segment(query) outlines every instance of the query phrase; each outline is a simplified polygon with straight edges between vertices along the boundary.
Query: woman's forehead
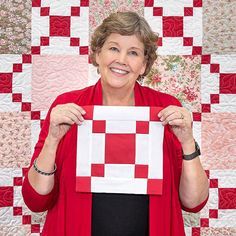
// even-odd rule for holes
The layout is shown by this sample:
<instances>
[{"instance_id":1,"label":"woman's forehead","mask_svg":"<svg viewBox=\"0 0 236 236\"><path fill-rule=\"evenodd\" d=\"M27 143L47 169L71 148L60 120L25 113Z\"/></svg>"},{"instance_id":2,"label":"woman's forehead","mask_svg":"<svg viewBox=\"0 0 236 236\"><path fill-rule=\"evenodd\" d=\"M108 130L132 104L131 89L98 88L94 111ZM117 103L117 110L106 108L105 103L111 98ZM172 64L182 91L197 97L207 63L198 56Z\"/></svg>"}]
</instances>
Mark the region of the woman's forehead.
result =
<instances>
[{"instance_id":1,"label":"woman's forehead","mask_svg":"<svg viewBox=\"0 0 236 236\"><path fill-rule=\"evenodd\" d=\"M123 35L116 33L111 33L107 38L105 41L105 44L113 44L111 43L117 44L121 46L125 45L126 46L135 47L143 49L144 48L144 44L143 43L140 39L136 34L130 35Z\"/></svg>"}]
</instances>

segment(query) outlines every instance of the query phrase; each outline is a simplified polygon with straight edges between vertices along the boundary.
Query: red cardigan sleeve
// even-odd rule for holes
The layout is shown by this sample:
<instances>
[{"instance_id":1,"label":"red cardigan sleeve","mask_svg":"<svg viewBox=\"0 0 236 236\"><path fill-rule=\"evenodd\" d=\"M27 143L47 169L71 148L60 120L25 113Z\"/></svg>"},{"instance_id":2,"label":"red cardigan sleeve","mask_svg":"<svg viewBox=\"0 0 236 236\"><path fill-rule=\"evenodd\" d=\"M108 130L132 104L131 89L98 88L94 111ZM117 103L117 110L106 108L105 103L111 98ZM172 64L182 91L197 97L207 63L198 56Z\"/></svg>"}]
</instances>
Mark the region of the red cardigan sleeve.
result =
<instances>
[{"instance_id":1,"label":"red cardigan sleeve","mask_svg":"<svg viewBox=\"0 0 236 236\"><path fill-rule=\"evenodd\" d=\"M55 179L54 186L51 192L46 195L42 195L36 192L29 182L28 177L28 172L27 172L24 179L22 187L22 192L23 198L25 203L31 211L36 212L40 212L45 211L51 208L54 204L57 198L58 194L58 180L57 172L54 176ZM43 147L46 138L48 134L49 125L50 119L50 113L53 107L62 102L59 96L53 103L50 108L47 115L42 128L40 132L38 141L35 147L34 151L29 168L31 167L35 159L36 158L37 158L41 151Z\"/></svg>"}]
</instances>

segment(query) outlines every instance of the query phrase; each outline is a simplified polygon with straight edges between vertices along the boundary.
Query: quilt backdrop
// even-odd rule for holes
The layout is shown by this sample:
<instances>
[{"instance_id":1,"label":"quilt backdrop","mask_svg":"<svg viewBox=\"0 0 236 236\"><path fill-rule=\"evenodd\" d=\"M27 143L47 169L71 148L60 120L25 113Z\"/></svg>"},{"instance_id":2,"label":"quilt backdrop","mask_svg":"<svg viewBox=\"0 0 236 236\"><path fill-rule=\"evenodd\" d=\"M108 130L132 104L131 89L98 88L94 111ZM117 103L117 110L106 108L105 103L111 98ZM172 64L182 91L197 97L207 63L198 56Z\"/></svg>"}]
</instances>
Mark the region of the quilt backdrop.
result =
<instances>
[{"instance_id":1,"label":"quilt backdrop","mask_svg":"<svg viewBox=\"0 0 236 236\"><path fill-rule=\"evenodd\" d=\"M79 89L96 82L98 78L96 70L89 62L88 56L89 46L89 40L94 29L109 13L116 11L133 10L144 16L155 31L159 33L158 52L159 56L152 70L142 83L155 89L170 93L177 97L186 107L194 113L194 134L202 149L201 160L210 180L210 194L209 201L204 209L200 213L190 214L184 212L186 235L193 236L236 235L236 43L236 0L184 0L180 1L168 0L66 0L0 0L0 7L0 236L11 236L40 235L45 217L45 213L36 214L29 211L22 200L21 191L23 177L30 160L33 149L46 113L51 103L57 95L69 90Z\"/></svg>"}]
</instances>

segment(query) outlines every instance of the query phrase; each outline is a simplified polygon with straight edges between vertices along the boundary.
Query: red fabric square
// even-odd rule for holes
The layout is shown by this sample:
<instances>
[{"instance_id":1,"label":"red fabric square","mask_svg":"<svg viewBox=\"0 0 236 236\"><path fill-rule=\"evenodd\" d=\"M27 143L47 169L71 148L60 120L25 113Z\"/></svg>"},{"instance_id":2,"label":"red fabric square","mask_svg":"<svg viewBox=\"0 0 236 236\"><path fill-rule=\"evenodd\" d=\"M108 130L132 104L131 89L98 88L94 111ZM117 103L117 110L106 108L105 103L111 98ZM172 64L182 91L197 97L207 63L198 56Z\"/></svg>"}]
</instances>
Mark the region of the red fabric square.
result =
<instances>
[{"instance_id":1,"label":"red fabric square","mask_svg":"<svg viewBox=\"0 0 236 236\"><path fill-rule=\"evenodd\" d=\"M22 169L22 174L24 177L27 173L29 169L30 168L24 167Z\"/></svg>"},{"instance_id":2,"label":"red fabric square","mask_svg":"<svg viewBox=\"0 0 236 236\"><path fill-rule=\"evenodd\" d=\"M81 46L79 50L80 51L80 55L88 55L88 50L89 52L88 47L89 46Z\"/></svg>"},{"instance_id":3,"label":"red fabric square","mask_svg":"<svg viewBox=\"0 0 236 236\"><path fill-rule=\"evenodd\" d=\"M18 93L14 94L12 94L12 102L22 102L22 94Z\"/></svg>"},{"instance_id":4,"label":"red fabric square","mask_svg":"<svg viewBox=\"0 0 236 236\"><path fill-rule=\"evenodd\" d=\"M220 76L220 93L225 94L236 94L236 74L227 74L221 73Z\"/></svg>"},{"instance_id":5,"label":"red fabric square","mask_svg":"<svg viewBox=\"0 0 236 236\"><path fill-rule=\"evenodd\" d=\"M202 112L211 112L211 105L209 104L204 104L200 105L202 106Z\"/></svg>"},{"instance_id":6,"label":"red fabric square","mask_svg":"<svg viewBox=\"0 0 236 236\"><path fill-rule=\"evenodd\" d=\"M31 111L31 120L40 120L40 111Z\"/></svg>"},{"instance_id":7,"label":"red fabric square","mask_svg":"<svg viewBox=\"0 0 236 236\"><path fill-rule=\"evenodd\" d=\"M209 219L207 218L201 218L200 221L200 226L203 227L209 227Z\"/></svg>"},{"instance_id":8,"label":"red fabric square","mask_svg":"<svg viewBox=\"0 0 236 236\"><path fill-rule=\"evenodd\" d=\"M13 206L13 187L0 187L0 207L6 207Z\"/></svg>"},{"instance_id":9,"label":"red fabric square","mask_svg":"<svg viewBox=\"0 0 236 236\"><path fill-rule=\"evenodd\" d=\"M0 73L0 93L12 93L12 73Z\"/></svg>"},{"instance_id":10,"label":"red fabric square","mask_svg":"<svg viewBox=\"0 0 236 236\"><path fill-rule=\"evenodd\" d=\"M22 224L31 224L31 215L23 215L22 218Z\"/></svg>"},{"instance_id":11,"label":"red fabric square","mask_svg":"<svg viewBox=\"0 0 236 236\"><path fill-rule=\"evenodd\" d=\"M218 210L216 209L210 209L209 212L209 217L212 218L216 218L217 220L218 216Z\"/></svg>"},{"instance_id":12,"label":"red fabric square","mask_svg":"<svg viewBox=\"0 0 236 236\"><path fill-rule=\"evenodd\" d=\"M40 46L32 46L31 48L31 52L33 55L38 54L40 54Z\"/></svg>"},{"instance_id":13,"label":"red fabric square","mask_svg":"<svg viewBox=\"0 0 236 236\"><path fill-rule=\"evenodd\" d=\"M148 165L140 165L136 164L135 167L135 178L148 178Z\"/></svg>"},{"instance_id":14,"label":"red fabric square","mask_svg":"<svg viewBox=\"0 0 236 236\"><path fill-rule=\"evenodd\" d=\"M105 167L104 169L104 164L91 164L91 176L102 177L104 177L104 171Z\"/></svg>"},{"instance_id":15,"label":"red fabric square","mask_svg":"<svg viewBox=\"0 0 236 236\"><path fill-rule=\"evenodd\" d=\"M13 214L14 216L21 215L22 215L22 207L13 207Z\"/></svg>"},{"instance_id":16,"label":"red fabric square","mask_svg":"<svg viewBox=\"0 0 236 236\"><path fill-rule=\"evenodd\" d=\"M89 6L89 0L80 0L80 6L86 7Z\"/></svg>"},{"instance_id":17,"label":"red fabric square","mask_svg":"<svg viewBox=\"0 0 236 236\"><path fill-rule=\"evenodd\" d=\"M163 16L163 8L161 7L153 7L153 16Z\"/></svg>"},{"instance_id":18,"label":"red fabric square","mask_svg":"<svg viewBox=\"0 0 236 236\"><path fill-rule=\"evenodd\" d=\"M202 47L200 46L193 46L192 51L192 55L201 55L202 53Z\"/></svg>"},{"instance_id":19,"label":"red fabric square","mask_svg":"<svg viewBox=\"0 0 236 236\"><path fill-rule=\"evenodd\" d=\"M106 121L104 120L95 120L93 121L92 132L95 133L105 133L106 127Z\"/></svg>"},{"instance_id":20,"label":"red fabric square","mask_svg":"<svg viewBox=\"0 0 236 236\"><path fill-rule=\"evenodd\" d=\"M210 94L210 98L211 104L219 104L219 94Z\"/></svg>"},{"instance_id":21,"label":"red fabric square","mask_svg":"<svg viewBox=\"0 0 236 236\"><path fill-rule=\"evenodd\" d=\"M25 103L23 102L21 107L21 111L31 111L31 103Z\"/></svg>"},{"instance_id":22,"label":"red fabric square","mask_svg":"<svg viewBox=\"0 0 236 236\"><path fill-rule=\"evenodd\" d=\"M193 16L193 8L191 7L184 7L184 16Z\"/></svg>"},{"instance_id":23,"label":"red fabric square","mask_svg":"<svg viewBox=\"0 0 236 236\"><path fill-rule=\"evenodd\" d=\"M48 46L49 44L49 37L40 37L40 45L43 46Z\"/></svg>"},{"instance_id":24,"label":"red fabric square","mask_svg":"<svg viewBox=\"0 0 236 236\"><path fill-rule=\"evenodd\" d=\"M69 37L70 35L70 26L71 22L70 20L70 16L50 16L50 36L58 36Z\"/></svg>"},{"instance_id":25,"label":"red fabric square","mask_svg":"<svg viewBox=\"0 0 236 236\"><path fill-rule=\"evenodd\" d=\"M218 189L219 203L219 209L236 209L236 200L235 202L236 196L236 188L220 188Z\"/></svg>"},{"instance_id":26,"label":"red fabric square","mask_svg":"<svg viewBox=\"0 0 236 236\"><path fill-rule=\"evenodd\" d=\"M193 6L196 7L202 7L202 0L193 0Z\"/></svg>"},{"instance_id":27,"label":"red fabric square","mask_svg":"<svg viewBox=\"0 0 236 236\"><path fill-rule=\"evenodd\" d=\"M80 7L71 7L71 16L80 16Z\"/></svg>"},{"instance_id":28,"label":"red fabric square","mask_svg":"<svg viewBox=\"0 0 236 236\"><path fill-rule=\"evenodd\" d=\"M50 8L48 7L41 7L40 12L40 16L49 16L50 14Z\"/></svg>"},{"instance_id":29,"label":"red fabric square","mask_svg":"<svg viewBox=\"0 0 236 236\"><path fill-rule=\"evenodd\" d=\"M83 117L88 120L92 120L93 119L93 115L94 107L92 106L83 106L83 108L86 112L86 113Z\"/></svg>"},{"instance_id":30,"label":"red fabric square","mask_svg":"<svg viewBox=\"0 0 236 236\"><path fill-rule=\"evenodd\" d=\"M41 5L41 0L32 0L32 7L40 7Z\"/></svg>"},{"instance_id":31,"label":"red fabric square","mask_svg":"<svg viewBox=\"0 0 236 236\"><path fill-rule=\"evenodd\" d=\"M162 41L162 37L158 37L157 46L162 46L163 45Z\"/></svg>"},{"instance_id":32,"label":"red fabric square","mask_svg":"<svg viewBox=\"0 0 236 236\"><path fill-rule=\"evenodd\" d=\"M149 122L147 121L136 121L136 133L143 134L148 134L149 132Z\"/></svg>"},{"instance_id":33,"label":"red fabric square","mask_svg":"<svg viewBox=\"0 0 236 236\"><path fill-rule=\"evenodd\" d=\"M22 57L22 63L31 63L31 55L29 54L23 54Z\"/></svg>"},{"instance_id":34,"label":"red fabric square","mask_svg":"<svg viewBox=\"0 0 236 236\"><path fill-rule=\"evenodd\" d=\"M219 73L220 69L220 65L218 64L210 64L210 72L213 73Z\"/></svg>"},{"instance_id":35,"label":"red fabric square","mask_svg":"<svg viewBox=\"0 0 236 236\"><path fill-rule=\"evenodd\" d=\"M164 108L158 107L150 107L150 121L160 121L160 120L158 116L158 113Z\"/></svg>"},{"instance_id":36,"label":"red fabric square","mask_svg":"<svg viewBox=\"0 0 236 236\"><path fill-rule=\"evenodd\" d=\"M208 180L209 178L210 173L209 170L205 170L205 172L207 176Z\"/></svg>"},{"instance_id":37,"label":"red fabric square","mask_svg":"<svg viewBox=\"0 0 236 236\"><path fill-rule=\"evenodd\" d=\"M152 7L154 4L154 0L145 0L144 6L147 7Z\"/></svg>"},{"instance_id":38,"label":"red fabric square","mask_svg":"<svg viewBox=\"0 0 236 236\"><path fill-rule=\"evenodd\" d=\"M184 37L183 40L183 46L192 46L193 44L193 37Z\"/></svg>"},{"instance_id":39,"label":"red fabric square","mask_svg":"<svg viewBox=\"0 0 236 236\"><path fill-rule=\"evenodd\" d=\"M31 227L31 233L40 233L40 224L32 224Z\"/></svg>"},{"instance_id":40,"label":"red fabric square","mask_svg":"<svg viewBox=\"0 0 236 236\"><path fill-rule=\"evenodd\" d=\"M23 177L14 177L13 180L13 185L16 186L22 186L22 181L23 183L22 178Z\"/></svg>"},{"instance_id":41,"label":"red fabric square","mask_svg":"<svg viewBox=\"0 0 236 236\"><path fill-rule=\"evenodd\" d=\"M22 64L13 64L13 72L22 72Z\"/></svg>"},{"instance_id":42,"label":"red fabric square","mask_svg":"<svg viewBox=\"0 0 236 236\"><path fill-rule=\"evenodd\" d=\"M70 46L79 46L80 44L80 38L70 38Z\"/></svg>"},{"instance_id":43,"label":"red fabric square","mask_svg":"<svg viewBox=\"0 0 236 236\"><path fill-rule=\"evenodd\" d=\"M218 188L218 179L210 179L210 188Z\"/></svg>"},{"instance_id":44,"label":"red fabric square","mask_svg":"<svg viewBox=\"0 0 236 236\"><path fill-rule=\"evenodd\" d=\"M192 236L200 236L200 227L193 227L192 230Z\"/></svg>"},{"instance_id":45,"label":"red fabric square","mask_svg":"<svg viewBox=\"0 0 236 236\"><path fill-rule=\"evenodd\" d=\"M147 186L147 194L151 195L152 194L161 194L162 192L162 180L158 179L148 179Z\"/></svg>"},{"instance_id":46,"label":"red fabric square","mask_svg":"<svg viewBox=\"0 0 236 236\"><path fill-rule=\"evenodd\" d=\"M135 134L106 134L105 137L105 163L108 164L134 164L135 162Z\"/></svg>"},{"instance_id":47,"label":"red fabric square","mask_svg":"<svg viewBox=\"0 0 236 236\"><path fill-rule=\"evenodd\" d=\"M210 64L211 59L211 55L202 55L201 58L201 64Z\"/></svg>"},{"instance_id":48,"label":"red fabric square","mask_svg":"<svg viewBox=\"0 0 236 236\"><path fill-rule=\"evenodd\" d=\"M91 192L91 177L83 176L85 177L76 177L76 191L79 192Z\"/></svg>"},{"instance_id":49,"label":"red fabric square","mask_svg":"<svg viewBox=\"0 0 236 236\"><path fill-rule=\"evenodd\" d=\"M193 115L193 121L201 121L201 113L194 112L192 113Z\"/></svg>"},{"instance_id":50,"label":"red fabric square","mask_svg":"<svg viewBox=\"0 0 236 236\"><path fill-rule=\"evenodd\" d=\"M163 19L163 36L166 37L183 37L183 17L179 16L164 16Z\"/></svg>"}]
</instances>

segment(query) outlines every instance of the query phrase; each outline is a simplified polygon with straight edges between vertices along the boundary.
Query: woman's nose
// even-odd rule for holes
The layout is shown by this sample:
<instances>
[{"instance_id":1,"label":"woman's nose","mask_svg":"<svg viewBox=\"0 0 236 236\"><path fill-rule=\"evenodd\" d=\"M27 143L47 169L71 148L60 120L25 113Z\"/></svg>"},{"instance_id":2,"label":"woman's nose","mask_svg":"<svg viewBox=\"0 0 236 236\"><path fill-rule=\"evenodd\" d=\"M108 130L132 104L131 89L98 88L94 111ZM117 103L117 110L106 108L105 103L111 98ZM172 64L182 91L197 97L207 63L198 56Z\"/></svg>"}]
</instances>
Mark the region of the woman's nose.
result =
<instances>
[{"instance_id":1,"label":"woman's nose","mask_svg":"<svg viewBox=\"0 0 236 236\"><path fill-rule=\"evenodd\" d=\"M126 65L127 63L127 54L122 52L120 52L118 58L117 59L120 64Z\"/></svg>"}]
</instances>

